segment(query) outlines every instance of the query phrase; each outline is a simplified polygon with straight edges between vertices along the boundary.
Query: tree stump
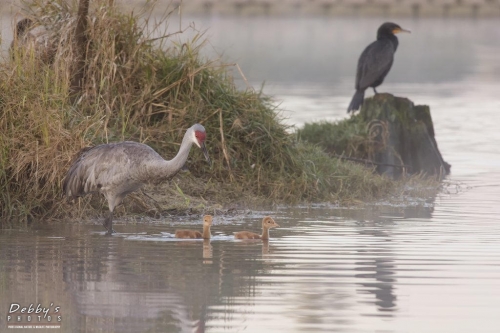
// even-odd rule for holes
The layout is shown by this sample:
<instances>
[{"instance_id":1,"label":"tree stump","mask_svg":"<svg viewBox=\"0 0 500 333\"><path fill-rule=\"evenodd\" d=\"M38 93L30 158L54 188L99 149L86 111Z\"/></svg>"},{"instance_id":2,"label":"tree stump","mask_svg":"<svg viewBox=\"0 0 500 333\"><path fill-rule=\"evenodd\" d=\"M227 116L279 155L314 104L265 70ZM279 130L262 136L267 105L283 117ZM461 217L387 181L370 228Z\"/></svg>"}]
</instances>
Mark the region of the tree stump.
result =
<instances>
[{"instance_id":1,"label":"tree stump","mask_svg":"<svg viewBox=\"0 0 500 333\"><path fill-rule=\"evenodd\" d=\"M359 114L369 126L370 138L376 147L371 158L377 165L377 171L382 174L397 178L407 173L414 174L422 173L431 176L443 177L450 172L451 165L444 161L437 145L429 106L423 105L415 105L410 99L397 97L386 93L381 93L365 100Z\"/></svg>"}]
</instances>

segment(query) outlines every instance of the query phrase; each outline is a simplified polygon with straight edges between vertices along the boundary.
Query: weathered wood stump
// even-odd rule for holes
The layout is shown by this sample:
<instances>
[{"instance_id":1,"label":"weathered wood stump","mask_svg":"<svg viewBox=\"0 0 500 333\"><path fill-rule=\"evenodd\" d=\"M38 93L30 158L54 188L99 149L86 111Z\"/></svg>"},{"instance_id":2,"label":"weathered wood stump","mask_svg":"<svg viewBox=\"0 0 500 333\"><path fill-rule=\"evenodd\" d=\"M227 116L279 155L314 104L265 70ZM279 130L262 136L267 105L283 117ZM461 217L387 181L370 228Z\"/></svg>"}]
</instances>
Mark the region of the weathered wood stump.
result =
<instances>
[{"instance_id":1,"label":"weathered wood stump","mask_svg":"<svg viewBox=\"0 0 500 333\"><path fill-rule=\"evenodd\" d=\"M374 150L373 155L370 159L377 164L377 172L397 178L406 173L414 174L421 173L431 176L437 176L442 177L450 172L451 165L444 161L437 145L435 138L434 129L429 107L425 105L415 105L410 99L397 97L386 93L381 93L365 100L360 112L360 116L369 126L370 139L379 148Z\"/></svg>"}]
</instances>

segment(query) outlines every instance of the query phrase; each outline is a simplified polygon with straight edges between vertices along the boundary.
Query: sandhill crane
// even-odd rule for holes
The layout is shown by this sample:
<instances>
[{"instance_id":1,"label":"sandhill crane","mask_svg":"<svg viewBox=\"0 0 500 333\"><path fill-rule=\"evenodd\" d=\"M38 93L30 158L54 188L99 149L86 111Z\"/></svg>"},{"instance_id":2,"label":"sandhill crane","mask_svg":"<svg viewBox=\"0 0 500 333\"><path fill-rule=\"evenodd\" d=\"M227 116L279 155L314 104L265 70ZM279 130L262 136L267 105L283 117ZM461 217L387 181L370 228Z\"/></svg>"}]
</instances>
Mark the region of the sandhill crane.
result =
<instances>
[{"instance_id":1,"label":"sandhill crane","mask_svg":"<svg viewBox=\"0 0 500 333\"><path fill-rule=\"evenodd\" d=\"M208 162L211 163L205 144L206 133L204 127L199 124L195 124L186 131L177 155L171 160L165 160L149 146L141 143L128 141L116 143L102 144L97 146L84 148L80 151L79 155L70 167L64 180L63 191L68 198L74 198L97 192L102 193L107 200L110 214L104 220L103 224L107 231L107 235L111 235L114 231L112 227L113 211L122 201L126 195L139 189L146 183L157 183L171 178L184 166L193 143L203 150L204 155Z\"/></svg>"}]
</instances>

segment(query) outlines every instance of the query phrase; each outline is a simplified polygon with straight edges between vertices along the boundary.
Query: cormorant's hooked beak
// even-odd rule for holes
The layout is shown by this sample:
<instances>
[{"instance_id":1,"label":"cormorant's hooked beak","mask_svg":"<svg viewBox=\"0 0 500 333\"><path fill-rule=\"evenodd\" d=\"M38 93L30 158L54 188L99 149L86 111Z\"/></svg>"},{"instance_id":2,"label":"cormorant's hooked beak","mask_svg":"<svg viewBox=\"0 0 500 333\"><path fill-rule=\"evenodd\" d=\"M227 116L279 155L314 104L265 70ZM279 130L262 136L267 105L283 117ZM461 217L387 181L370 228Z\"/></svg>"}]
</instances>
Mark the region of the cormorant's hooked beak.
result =
<instances>
[{"instance_id":1,"label":"cormorant's hooked beak","mask_svg":"<svg viewBox=\"0 0 500 333\"><path fill-rule=\"evenodd\" d=\"M403 32L410 33L412 32L409 30L408 30L401 28L396 28L392 31L394 35L395 34Z\"/></svg>"},{"instance_id":2,"label":"cormorant's hooked beak","mask_svg":"<svg viewBox=\"0 0 500 333\"><path fill-rule=\"evenodd\" d=\"M200 148L201 148L206 159L211 166L212 164L210 157L209 157L207 149L205 145L205 142L202 142Z\"/></svg>"}]
</instances>

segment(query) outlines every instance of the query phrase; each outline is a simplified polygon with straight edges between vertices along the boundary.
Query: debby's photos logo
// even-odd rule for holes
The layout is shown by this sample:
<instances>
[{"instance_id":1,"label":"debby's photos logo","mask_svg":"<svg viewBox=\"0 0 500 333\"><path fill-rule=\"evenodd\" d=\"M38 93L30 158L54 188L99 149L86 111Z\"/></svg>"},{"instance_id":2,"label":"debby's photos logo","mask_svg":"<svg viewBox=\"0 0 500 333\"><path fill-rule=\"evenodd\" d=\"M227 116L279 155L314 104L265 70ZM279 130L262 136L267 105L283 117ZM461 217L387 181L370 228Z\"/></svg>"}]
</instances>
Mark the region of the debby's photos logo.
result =
<instances>
[{"instance_id":1,"label":"debby's photos logo","mask_svg":"<svg viewBox=\"0 0 500 333\"><path fill-rule=\"evenodd\" d=\"M62 322L61 307L50 303L50 306L46 307L41 304L29 304L29 306L23 306L17 303L11 303L9 309L7 316L7 328L41 328L45 329L50 328L60 328L60 323Z\"/></svg>"}]
</instances>

